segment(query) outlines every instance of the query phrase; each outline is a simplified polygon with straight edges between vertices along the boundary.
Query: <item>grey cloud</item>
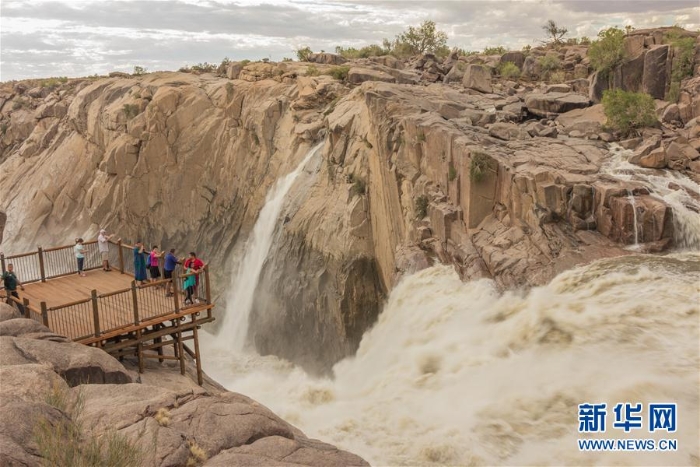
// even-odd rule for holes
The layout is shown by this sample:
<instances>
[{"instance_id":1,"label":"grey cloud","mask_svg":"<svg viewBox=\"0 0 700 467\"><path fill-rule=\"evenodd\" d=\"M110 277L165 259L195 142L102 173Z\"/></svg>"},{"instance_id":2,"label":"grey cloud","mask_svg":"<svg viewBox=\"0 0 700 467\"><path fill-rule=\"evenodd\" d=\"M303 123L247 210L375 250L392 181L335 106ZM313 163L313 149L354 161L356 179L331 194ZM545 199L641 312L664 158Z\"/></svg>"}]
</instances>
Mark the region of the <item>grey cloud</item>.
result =
<instances>
[{"instance_id":1,"label":"grey cloud","mask_svg":"<svg viewBox=\"0 0 700 467\"><path fill-rule=\"evenodd\" d=\"M614 13L632 13L655 12L672 12L670 11L692 8L698 8L696 15L700 15L700 10L698 0L562 0L557 0L555 3L562 5L566 9L576 12L583 12L603 14Z\"/></svg>"}]
</instances>

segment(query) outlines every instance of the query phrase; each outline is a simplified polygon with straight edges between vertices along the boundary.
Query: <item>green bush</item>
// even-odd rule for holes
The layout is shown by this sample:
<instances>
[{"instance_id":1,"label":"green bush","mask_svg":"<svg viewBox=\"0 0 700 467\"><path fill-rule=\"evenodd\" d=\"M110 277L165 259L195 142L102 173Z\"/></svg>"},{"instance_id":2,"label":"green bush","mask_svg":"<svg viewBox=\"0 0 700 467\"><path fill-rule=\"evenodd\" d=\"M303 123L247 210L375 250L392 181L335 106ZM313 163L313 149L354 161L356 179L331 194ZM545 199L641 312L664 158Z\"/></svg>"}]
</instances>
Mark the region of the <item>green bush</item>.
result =
<instances>
[{"instance_id":1,"label":"green bush","mask_svg":"<svg viewBox=\"0 0 700 467\"><path fill-rule=\"evenodd\" d=\"M306 76L316 76L320 75L320 72L318 68L314 65L308 65L306 71Z\"/></svg>"},{"instance_id":2,"label":"green bush","mask_svg":"<svg viewBox=\"0 0 700 467\"><path fill-rule=\"evenodd\" d=\"M624 47L623 47L625 32L618 28L614 27L600 31L598 35L599 39L592 43L588 51L588 55L592 67L597 71L605 73L609 72L626 58Z\"/></svg>"},{"instance_id":3,"label":"green bush","mask_svg":"<svg viewBox=\"0 0 700 467\"><path fill-rule=\"evenodd\" d=\"M680 82L674 81L669 85L669 90L665 98L666 101L674 103L678 103L680 96Z\"/></svg>"},{"instance_id":4,"label":"green bush","mask_svg":"<svg viewBox=\"0 0 700 467\"><path fill-rule=\"evenodd\" d=\"M308 61L309 57L313 52L308 45L304 47L300 48L295 51L298 61L302 61L303 62Z\"/></svg>"},{"instance_id":5,"label":"green bush","mask_svg":"<svg viewBox=\"0 0 700 467\"><path fill-rule=\"evenodd\" d=\"M454 181L457 177L457 171L453 165L451 164L450 164L448 172L448 175L449 181Z\"/></svg>"},{"instance_id":6,"label":"green bush","mask_svg":"<svg viewBox=\"0 0 700 467\"><path fill-rule=\"evenodd\" d=\"M147 72L147 68L146 68L139 66L134 66L132 74L138 76L145 74Z\"/></svg>"},{"instance_id":7,"label":"green bush","mask_svg":"<svg viewBox=\"0 0 700 467\"><path fill-rule=\"evenodd\" d=\"M579 44L582 45L590 45L591 43L590 37L584 36L579 40Z\"/></svg>"},{"instance_id":8,"label":"green bush","mask_svg":"<svg viewBox=\"0 0 700 467\"><path fill-rule=\"evenodd\" d=\"M331 76L335 79L339 80L343 80L347 79L347 78L350 68L349 66L335 66L330 69L328 73Z\"/></svg>"},{"instance_id":9,"label":"green bush","mask_svg":"<svg viewBox=\"0 0 700 467\"><path fill-rule=\"evenodd\" d=\"M138 105L134 104L124 104L122 109L128 120L132 119L140 113L140 108Z\"/></svg>"},{"instance_id":10,"label":"green bush","mask_svg":"<svg viewBox=\"0 0 700 467\"><path fill-rule=\"evenodd\" d=\"M519 68L512 62L505 62L500 65L499 69L500 75L504 78L512 79L516 79L520 77L521 72Z\"/></svg>"},{"instance_id":11,"label":"green bush","mask_svg":"<svg viewBox=\"0 0 700 467\"><path fill-rule=\"evenodd\" d=\"M437 30L435 21L427 20L422 22L419 27L410 26L406 31L396 36L394 44L394 48L403 55L415 55L427 53L432 53L439 55L445 48L447 40L447 34L442 31Z\"/></svg>"},{"instance_id":12,"label":"green bush","mask_svg":"<svg viewBox=\"0 0 700 467\"><path fill-rule=\"evenodd\" d=\"M540 58L538 62L542 71L543 75L549 75L549 74L558 70L561 68L561 62L558 57L554 55L549 54Z\"/></svg>"},{"instance_id":13,"label":"green bush","mask_svg":"<svg viewBox=\"0 0 700 467\"><path fill-rule=\"evenodd\" d=\"M245 66L251 62L249 59L244 59L239 62L241 66L245 67Z\"/></svg>"},{"instance_id":14,"label":"green bush","mask_svg":"<svg viewBox=\"0 0 700 467\"><path fill-rule=\"evenodd\" d=\"M562 71L558 71L550 73L548 78L550 82L550 83L557 84L563 83L566 79L566 74Z\"/></svg>"},{"instance_id":15,"label":"green bush","mask_svg":"<svg viewBox=\"0 0 700 467\"><path fill-rule=\"evenodd\" d=\"M684 37L680 28L674 27L665 34L663 42L671 44L674 50L672 65L671 82L669 91L666 97L667 101L677 102L680 95L680 84L683 79L693 76L695 49L695 39L692 37Z\"/></svg>"},{"instance_id":16,"label":"green bush","mask_svg":"<svg viewBox=\"0 0 700 467\"><path fill-rule=\"evenodd\" d=\"M470 179L475 182L479 182L483 179L484 175L488 169L488 164L489 158L483 153L479 152L475 152L472 156L470 162Z\"/></svg>"},{"instance_id":17,"label":"green bush","mask_svg":"<svg viewBox=\"0 0 700 467\"><path fill-rule=\"evenodd\" d=\"M606 90L603 95L602 103L607 120L607 126L613 130L618 131L625 136L642 128L655 125L657 121L655 110L655 103L653 97L644 93L627 92L619 89L613 90Z\"/></svg>"},{"instance_id":18,"label":"green bush","mask_svg":"<svg viewBox=\"0 0 700 467\"><path fill-rule=\"evenodd\" d=\"M366 182L362 179L358 177L357 176L354 180L353 184L352 189L353 194L358 195L364 195L366 192Z\"/></svg>"},{"instance_id":19,"label":"green bush","mask_svg":"<svg viewBox=\"0 0 700 467\"><path fill-rule=\"evenodd\" d=\"M500 46L490 47L485 47L483 53L485 55L502 55L506 53L507 51L505 47L498 45Z\"/></svg>"},{"instance_id":20,"label":"green bush","mask_svg":"<svg viewBox=\"0 0 700 467\"><path fill-rule=\"evenodd\" d=\"M421 195L416 198L415 203L415 211L417 219L423 219L427 214L427 210L429 202L427 196Z\"/></svg>"},{"instance_id":21,"label":"green bush","mask_svg":"<svg viewBox=\"0 0 700 467\"><path fill-rule=\"evenodd\" d=\"M370 58L368 57L387 55L392 51L377 44L371 44L371 45L363 47L359 49L352 47L345 48L341 46L337 46L335 49L336 54L340 55L347 59Z\"/></svg>"}]
</instances>

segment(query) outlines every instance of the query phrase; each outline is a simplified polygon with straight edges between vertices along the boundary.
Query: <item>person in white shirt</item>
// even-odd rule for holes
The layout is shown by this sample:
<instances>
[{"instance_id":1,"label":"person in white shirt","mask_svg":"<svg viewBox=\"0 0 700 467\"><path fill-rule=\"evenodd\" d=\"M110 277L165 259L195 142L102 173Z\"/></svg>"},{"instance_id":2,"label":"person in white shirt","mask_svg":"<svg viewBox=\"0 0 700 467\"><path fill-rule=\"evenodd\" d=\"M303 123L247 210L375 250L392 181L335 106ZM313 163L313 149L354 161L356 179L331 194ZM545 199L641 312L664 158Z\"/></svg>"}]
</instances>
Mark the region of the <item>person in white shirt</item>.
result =
<instances>
[{"instance_id":1,"label":"person in white shirt","mask_svg":"<svg viewBox=\"0 0 700 467\"><path fill-rule=\"evenodd\" d=\"M79 276L87 276L84 272L85 247L83 244L83 238L78 238L74 247L74 253L77 261L78 271Z\"/></svg>"},{"instance_id":2,"label":"person in white shirt","mask_svg":"<svg viewBox=\"0 0 700 467\"><path fill-rule=\"evenodd\" d=\"M98 248L102 258L103 267L103 271L111 271L109 263L109 241L115 234L108 235L105 229L101 229L98 238Z\"/></svg>"}]
</instances>

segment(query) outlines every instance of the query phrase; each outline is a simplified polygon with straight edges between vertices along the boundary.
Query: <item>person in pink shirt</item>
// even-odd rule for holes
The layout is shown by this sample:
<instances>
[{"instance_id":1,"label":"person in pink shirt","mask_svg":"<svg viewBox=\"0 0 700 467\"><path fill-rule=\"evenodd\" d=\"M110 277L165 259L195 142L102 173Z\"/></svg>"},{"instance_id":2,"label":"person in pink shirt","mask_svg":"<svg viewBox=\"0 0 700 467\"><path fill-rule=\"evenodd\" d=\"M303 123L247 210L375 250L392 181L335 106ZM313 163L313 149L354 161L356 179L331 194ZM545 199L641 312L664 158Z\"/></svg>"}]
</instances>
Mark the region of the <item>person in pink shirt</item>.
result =
<instances>
[{"instance_id":1,"label":"person in pink shirt","mask_svg":"<svg viewBox=\"0 0 700 467\"><path fill-rule=\"evenodd\" d=\"M157 281L161 277L159 266L159 260L164 254L164 252L159 252L158 247L154 245L149 255L148 265L151 278L151 282Z\"/></svg>"}]
</instances>

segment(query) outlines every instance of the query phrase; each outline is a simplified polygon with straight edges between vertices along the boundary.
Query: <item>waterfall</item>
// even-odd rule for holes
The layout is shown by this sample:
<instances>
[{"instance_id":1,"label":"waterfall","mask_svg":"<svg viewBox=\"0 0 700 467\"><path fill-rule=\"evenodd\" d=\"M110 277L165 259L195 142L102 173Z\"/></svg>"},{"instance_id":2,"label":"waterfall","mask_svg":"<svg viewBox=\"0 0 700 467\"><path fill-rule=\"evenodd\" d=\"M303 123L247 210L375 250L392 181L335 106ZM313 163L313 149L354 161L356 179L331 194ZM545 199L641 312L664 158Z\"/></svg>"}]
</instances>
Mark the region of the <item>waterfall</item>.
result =
<instances>
[{"instance_id":1,"label":"waterfall","mask_svg":"<svg viewBox=\"0 0 700 467\"><path fill-rule=\"evenodd\" d=\"M249 316L254 303L255 293L264 263L268 255L276 228L279 224L279 217L287 194L307 163L321 147L322 142L309 150L305 157L295 170L277 181L266 197L265 204L260 213L245 247L244 257L238 264L238 269L232 276L231 284L227 296L227 305L222 326L218 333L217 339L229 346L231 351L240 352L245 347L249 321Z\"/></svg>"},{"instance_id":2,"label":"waterfall","mask_svg":"<svg viewBox=\"0 0 700 467\"><path fill-rule=\"evenodd\" d=\"M633 211L633 217L634 239L634 249L638 249L639 247L638 223L635 195L634 197L632 190L628 190L628 198Z\"/></svg>"},{"instance_id":3,"label":"waterfall","mask_svg":"<svg viewBox=\"0 0 700 467\"><path fill-rule=\"evenodd\" d=\"M436 266L407 277L393 289L376 325L363 336L358 352L335 365L333 378L316 379L277 357L205 351L205 371L226 387L256 399L309 435L359 454L373 465L697 465L698 439L698 367L700 254L687 252L662 256L633 255L603 260L558 275L550 284L523 292L499 293L493 282L486 280L463 283L451 267ZM607 438L627 438L625 432L612 428L612 406L627 401L636 403L677 402L679 427L674 434L636 431L628 436L646 438L678 438L677 452L628 452L584 453L577 450L577 403L608 403Z\"/></svg>"},{"instance_id":4,"label":"waterfall","mask_svg":"<svg viewBox=\"0 0 700 467\"><path fill-rule=\"evenodd\" d=\"M675 171L669 170L646 169L632 164L628 162L629 157L634 153L630 150L626 150L616 145L611 146L611 156L607 163L601 168L601 172L610 175L619 180L628 182L633 181L639 182L650 189L650 195L665 202L673 211L674 233L674 242L677 247L692 250L700 250L700 185L689 178Z\"/></svg>"}]
</instances>

